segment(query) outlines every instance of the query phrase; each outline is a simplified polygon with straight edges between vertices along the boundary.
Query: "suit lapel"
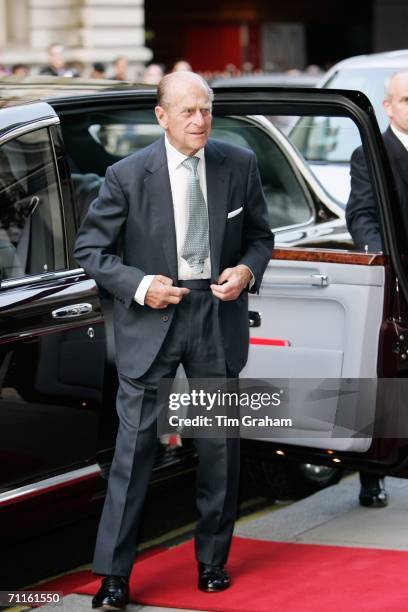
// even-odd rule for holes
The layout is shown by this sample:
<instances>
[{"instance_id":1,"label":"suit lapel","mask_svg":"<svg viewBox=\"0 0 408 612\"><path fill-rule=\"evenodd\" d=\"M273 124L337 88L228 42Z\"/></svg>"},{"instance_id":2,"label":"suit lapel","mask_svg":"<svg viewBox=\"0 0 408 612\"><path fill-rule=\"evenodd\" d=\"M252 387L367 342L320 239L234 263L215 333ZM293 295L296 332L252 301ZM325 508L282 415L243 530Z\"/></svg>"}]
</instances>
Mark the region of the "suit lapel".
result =
<instances>
[{"instance_id":1,"label":"suit lapel","mask_svg":"<svg viewBox=\"0 0 408 612\"><path fill-rule=\"evenodd\" d=\"M157 248L162 248L164 253L171 277L174 281L178 278L176 235L174 217L174 212L168 168L164 142L164 136L153 145L151 153L146 161L145 166L146 171L145 184L152 212L152 217L155 229L154 230L157 237Z\"/></svg>"},{"instance_id":2,"label":"suit lapel","mask_svg":"<svg viewBox=\"0 0 408 612\"><path fill-rule=\"evenodd\" d=\"M220 272L220 260L227 213L229 184L230 180L230 170L225 162L225 157L219 150L214 142L210 140L205 147L206 177L207 189L207 201L209 220L210 250L211 262L211 272L212 280L216 281Z\"/></svg>"},{"instance_id":3,"label":"suit lapel","mask_svg":"<svg viewBox=\"0 0 408 612\"><path fill-rule=\"evenodd\" d=\"M387 150L392 161L398 169L398 173L401 180L408 185L408 151L394 133L390 127L384 132L384 140Z\"/></svg>"}]
</instances>

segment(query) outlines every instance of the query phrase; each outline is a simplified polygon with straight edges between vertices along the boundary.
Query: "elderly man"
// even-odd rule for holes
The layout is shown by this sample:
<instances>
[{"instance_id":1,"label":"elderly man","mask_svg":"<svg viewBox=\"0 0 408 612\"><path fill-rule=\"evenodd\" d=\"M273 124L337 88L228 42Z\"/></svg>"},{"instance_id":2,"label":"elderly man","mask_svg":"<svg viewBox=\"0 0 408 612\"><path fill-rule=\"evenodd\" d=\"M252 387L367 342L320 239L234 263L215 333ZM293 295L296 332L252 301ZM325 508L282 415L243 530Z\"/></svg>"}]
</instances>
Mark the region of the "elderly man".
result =
<instances>
[{"instance_id":1,"label":"elderly man","mask_svg":"<svg viewBox=\"0 0 408 612\"><path fill-rule=\"evenodd\" d=\"M408 70L393 74L386 82L383 106L391 124L383 134L383 140L390 160L403 218L405 222L405 227L408 227ZM351 191L346 210L346 219L348 228L358 249L373 252L382 251L382 242L377 205L374 199L369 176L362 148L360 147L354 151L351 160ZM383 481L379 475L361 472L360 477L361 482L360 501L362 506L383 507L388 503Z\"/></svg>"},{"instance_id":2,"label":"elderly man","mask_svg":"<svg viewBox=\"0 0 408 612\"><path fill-rule=\"evenodd\" d=\"M108 168L99 196L92 204L77 237L75 256L84 269L114 296L114 320L119 388L116 405L120 423L104 508L98 532L93 565L93 572L106 577L92 603L95 609L121 609L128 601L128 579L134 559L140 517L157 447L157 390L162 378L173 378L181 362L189 378L236 377L246 362L248 351L248 291L258 290L273 247L273 236L269 228L266 205L254 154L248 150L209 139L212 117L212 91L204 80L194 73L178 72L165 76L159 84L156 116L165 133L158 141ZM199 457L197 503L200 515L195 540L199 588L205 591L219 591L228 587L231 582L225 569L235 518L239 468L239 439L195 439ZM123 257L118 256L116 250L119 236L123 245Z\"/></svg>"}]
</instances>

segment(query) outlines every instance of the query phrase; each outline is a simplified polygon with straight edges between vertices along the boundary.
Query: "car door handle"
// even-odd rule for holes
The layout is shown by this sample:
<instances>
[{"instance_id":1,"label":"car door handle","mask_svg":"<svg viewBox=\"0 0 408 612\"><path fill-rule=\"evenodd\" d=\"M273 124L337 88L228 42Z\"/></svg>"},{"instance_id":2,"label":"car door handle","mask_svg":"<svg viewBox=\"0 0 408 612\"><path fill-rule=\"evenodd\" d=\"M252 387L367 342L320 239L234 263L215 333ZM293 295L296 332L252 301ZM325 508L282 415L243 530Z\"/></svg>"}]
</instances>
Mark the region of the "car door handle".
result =
<instances>
[{"instance_id":1,"label":"car door handle","mask_svg":"<svg viewBox=\"0 0 408 612\"><path fill-rule=\"evenodd\" d=\"M313 274L309 275L302 276L282 275L278 275L274 277L271 277L271 280L267 280L265 284L270 287L286 285L299 286L310 286L323 288L329 286L329 279L327 275L321 274Z\"/></svg>"},{"instance_id":2,"label":"car door handle","mask_svg":"<svg viewBox=\"0 0 408 612\"><path fill-rule=\"evenodd\" d=\"M249 322L249 327L260 327L262 318L261 317L261 313L259 312L254 311L250 311L248 312Z\"/></svg>"},{"instance_id":3,"label":"car door handle","mask_svg":"<svg viewBox=\"0 0 408 612\"><path fill-rule=\"evenodd\" d=\"M89 313L93 310L92 305L88 303L84 303L80 304L69 305L65 306L52 311L52 317L56 319L65 318L73 318L82 316Z\"/></svg>"}]
</instances>

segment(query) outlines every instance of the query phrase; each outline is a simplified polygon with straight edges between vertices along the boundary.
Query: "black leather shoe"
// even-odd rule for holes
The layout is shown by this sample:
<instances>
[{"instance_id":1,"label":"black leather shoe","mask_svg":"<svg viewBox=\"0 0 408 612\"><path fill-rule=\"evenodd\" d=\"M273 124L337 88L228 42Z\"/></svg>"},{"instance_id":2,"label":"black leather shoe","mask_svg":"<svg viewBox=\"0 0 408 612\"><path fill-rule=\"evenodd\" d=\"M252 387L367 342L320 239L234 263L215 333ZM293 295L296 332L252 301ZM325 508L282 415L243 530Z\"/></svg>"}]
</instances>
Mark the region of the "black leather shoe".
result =
<instances>
[{"instance_id":1,"label":"black leather shoe","mask_svg":"<svg viewBox=\"0 0 408 612\"><path fill-rule=\"evenodd\" d=\"M199 576L198 581L198 588L203 591L208 592L218 592L226 589L231 585L231 580L223 565L210 565L202 563L198 563L198 572Z\"/></svg>"},{"instance_id":2,"label":"black leather shoe","mask_svg":"<svg viewBox=\"0 0 408 612\"><path fill-rule=\"evenodd\" d=\"M111 610L123 610L129 601L129 596L128 581L125 577L111 576L107 576L102 581L100 588L92 600L92 609Z\"/></svg>"},{"instance_id":3,"label":"black leather shoe","mask_svg":"<svg viewBox=\"0 0 408 612\"><path fill-rule=\"evenodd\" d=\"M361 486L359 498L360 505L366 507L386 507L388 504L388 496L384 486L384 480L381 478L377 478L375 482L370 483L370 485L365 484Z\"/></svg>"}]
</instances>

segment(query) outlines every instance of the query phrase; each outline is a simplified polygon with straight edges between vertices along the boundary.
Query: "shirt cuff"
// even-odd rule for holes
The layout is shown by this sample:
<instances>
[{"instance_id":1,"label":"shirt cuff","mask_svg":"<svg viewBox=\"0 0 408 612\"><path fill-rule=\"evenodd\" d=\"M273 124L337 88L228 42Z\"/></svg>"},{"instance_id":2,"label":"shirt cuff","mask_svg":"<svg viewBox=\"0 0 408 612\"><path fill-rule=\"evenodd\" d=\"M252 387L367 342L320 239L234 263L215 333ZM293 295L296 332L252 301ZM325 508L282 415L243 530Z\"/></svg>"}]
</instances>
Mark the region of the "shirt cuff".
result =
<instances>
[{"instance_id":1,"label":"shirt cuff","mask_svg":"<svg viewBox=\"0 0 408 612\"><path fill-rule=\"evenodd\" d=\"M251 279L248 284L248 290L251 290L255 282L255 278L253 273L251 269L245 264L239 264L245 266L249 271L251 275Z\"/></svg>"},{"instance_id":2,"label":"shirt cuff","mask_svg":"<svg viewBox=\"0 0 408 612\"><path fill-rule=\"evenodd\" d=\"M154 275L145 275L139 284L135 294L134 299L139 305L144 306L144 304L145 296L147 292L154 277Z\"/></svg>"}]
</instances>

